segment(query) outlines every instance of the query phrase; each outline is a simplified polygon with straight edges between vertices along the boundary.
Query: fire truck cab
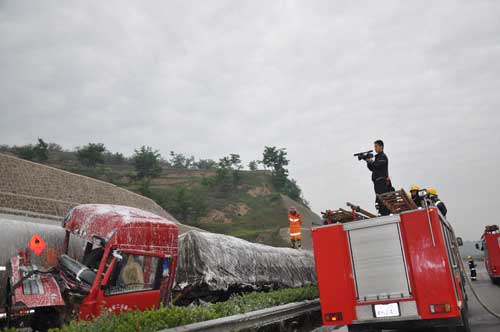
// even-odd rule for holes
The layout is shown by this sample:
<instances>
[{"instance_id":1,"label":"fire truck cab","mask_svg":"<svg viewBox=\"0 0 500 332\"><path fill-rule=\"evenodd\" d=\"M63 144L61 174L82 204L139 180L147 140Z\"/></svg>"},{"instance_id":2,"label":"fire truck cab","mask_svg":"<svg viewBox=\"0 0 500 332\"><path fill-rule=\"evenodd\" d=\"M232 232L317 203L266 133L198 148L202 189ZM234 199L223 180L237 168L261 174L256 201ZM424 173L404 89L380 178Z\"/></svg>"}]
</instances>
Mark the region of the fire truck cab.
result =
<instances>
[{"instance_id":1,"label":"fire truck cab","mask_svg":"<svg viewBox=\"0 0 500 332\"><path fill-rule=\"evenodd\" d=\"M484 254L484 259L486 268L490 278L494 284L500 284L500 233L499 228L498 225L486 226L485 231L481 238L481 248L478 243L475 248L482 250Z\"/></svg>"},{"instance_id":2,"label":"fire truck cab","mask_svg":"<svg viewBox=\"0 0 500 332\"><path fill-rule=\"evenodd\" d=\"M433 328L457 331L469 331L467 316L467 298L464 287L464 272L458 249L459 243L450 224L440 213L436 207L418 208L413 204L411 209L385 216L321 226L313 229L312 234L323 321L325 327L331 326L348 325L350 331L379 331L387 329L392 330L411 328ZM406 195L402 189L398 201L406 200ZM353 207L353 219L356 219Z\"/></svg>"},{"instance_id":3,"label":"fire truck cab","mask_svg":"<svg viewBox=\"0 0 500 332\"><path fill-rule=\"evenodd\" d=\"M11 325L25 325L27 321L34 330L45 330L73 319L87 320L97 316L104 310L115 313L131 310L145 310L159 307L160 303L168 301L176 267L178 230L175 223L148 212L125 206L89 204L78 206L72 209L64 220L62 225L66 231L63 252L59 255L57 265L43 270L32 262L30 250L26 250L11 259L10 291L8 297L8 317ZM69 257L68 250L71 241L75 241L84 246L80 257Z\"/></svg>"}]
</instances>

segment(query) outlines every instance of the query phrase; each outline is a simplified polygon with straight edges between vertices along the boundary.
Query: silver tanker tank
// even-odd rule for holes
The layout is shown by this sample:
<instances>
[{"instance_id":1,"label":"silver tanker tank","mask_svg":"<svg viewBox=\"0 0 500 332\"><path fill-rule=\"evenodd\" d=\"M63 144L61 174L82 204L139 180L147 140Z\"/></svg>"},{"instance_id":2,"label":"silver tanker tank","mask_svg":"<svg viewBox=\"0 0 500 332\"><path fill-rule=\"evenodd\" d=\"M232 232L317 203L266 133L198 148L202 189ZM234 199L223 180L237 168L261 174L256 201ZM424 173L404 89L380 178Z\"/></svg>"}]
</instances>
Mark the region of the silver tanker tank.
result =
<instances>
[{"instance_id":1,"label":"silver tanker tank","mask_svg":"<svg viewBox=\"0 0 500 332\"><path fill-rule=\"evenodd\" d=\"M6 299L6 289L9 272L8 267L11 257L17 255L20 250L27 250L30 254L31 259L33 263L42 268L46 268L57 264L57 257L62 251L65 235L65 231L62 227L60 222L46 219L32 218L24 216L4 214L0 214L0 307ZM45 243L43 250L38 257L29 247L30 241L36 233ZM83 242L78 240L70 242L69 254L72 256L82 254Z\"/></svg>"}]
</instances>

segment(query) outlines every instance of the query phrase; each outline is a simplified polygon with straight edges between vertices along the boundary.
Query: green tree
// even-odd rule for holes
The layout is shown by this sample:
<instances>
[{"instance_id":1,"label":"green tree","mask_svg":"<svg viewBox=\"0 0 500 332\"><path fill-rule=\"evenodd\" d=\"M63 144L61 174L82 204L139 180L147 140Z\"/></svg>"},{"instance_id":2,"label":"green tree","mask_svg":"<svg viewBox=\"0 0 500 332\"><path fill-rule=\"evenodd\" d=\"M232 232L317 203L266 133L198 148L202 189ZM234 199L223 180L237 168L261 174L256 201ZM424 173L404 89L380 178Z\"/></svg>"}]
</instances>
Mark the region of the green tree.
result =
<instances>
[{"instance_id":1,"label":"green tree","mask_svg":"<svg viewBox=\"0 0 500 332\"><path fill-rule=\"evenodd\" d=\"M220 185L223 191L229 191L231 186L236 187L239 183L241 179L241 175L240 173L242 168L240 156L239 154L231 154L220 159L217 165L216 174L216 183Z\"/></svg>"},{"instance_id":2,"label":"green tree","mask_svg":"<svg viewBox=\"0 0 500 332\"><path fill-rule=\"evenodd\" d=\"M264 166L272 169L273 181L274 184L278 191L284 191L288 175L288 171L285 167L289 164L289 160L287 158L287 153L285 148L278 149L274 146L270 147L266 146L264 150L263 155L262 163Z\"/></svg>"},{"instance_id":3,"label":"green tree","mask_svg":"<svg viewBox=\"0 0 500 332\"><path fill-rule=\"evenodd\" d=\"M49 155L48 144L40 138L38 138L38 142L35 146L31 144L22 146L14 146L12 150L16 155L18 157L24 159L33 161L42 162L47 160Z\"/></svg>"},{"instance_id":4,"label":"green tree","mask_svg":"<svg viewBox=\"0 0 500 332\"><path fill-rule=\"evenodd\" d=\"M95 167L99 162L100 164L104 163L104 153L106 149L103 143L90 143L80 148L81 147L77 147L77 158L83 165L91 167Z\"/></svg>"},{"instance_id":5,"label":"green tree","mask_svg":"<svg viewBox=\"0 0 500 332\"><path fill-rule=\"evenodd\" d=\"M216 177L216 182L219 184L223 184L227 181L229 173L230 175L231 165L231 161L230 157L222 157L224 158L220 158L218 164L217 162Z\"/></svg>"},{"instance_id":6,"label":"green tree","mask_svg":"<svg viewBox=\"0 0 500 332\"><path fill-rule=\"evenodd\" d=\"M186 168L186 169L191 167L194 166L195 159L194 156L188 157L181 153L175 153L174 151L170 151L170 154L171 158L169 159L169 163L175 168Z\"/></svg>"},{"instance_id":7,"label":"green tree","mask_svg":"<svg viewBox=\"0 0 500 332\"><path fill-rule=\"evenodd\" d=\"M287 159L287 155L286 148L277 149L275 146L270 147L266 146L264 150L263 155L262 164L266 167L272 168L274 172L282 169L286 169L285 166L289 165L289 160Z\"/></svg>"},{"instance_id":8,"label":"green tree","mask_svg":"<svg viewBox=\"0 0 500 332\"><path fill-rule=\"evenodd\" d=\"M48 147L50 146L40 138L38 138L38 142L33 148L34 159L37 161L44 161L48 160L49 152Z\"/></svg>"},{"instance_id":9,"label":"green tree","mask_svg":"<svg viewBox=\"0 0 500 332\"><path fill-rule=\"evenodd\" d=\"M252 161L250 161L248 165L250 171L254 171L258 170L258 162L254 160Z\"/></svg>"},{"instance_id":10,"label":"green tree","mask_svg":"<svg viewBox=\"0 0 500 332\"><path fill-rule=\"evenodd\" d=\"M203 170L207 170L215 168L217 164L214 160L210 159L200 159L196 162L194 162L193 166L198 169Z\"/></svg>"},{"instance_id":11,"label":"green tree","mask_svg":"<svg viewBox=\"0 0 500 332\"><path fill-rule=\"evenodd\" d=\"M158 150L154 150L150 147L143 146L139 149L134 150L135 153L132 158L135 170L136 170L138 179L147 179L159 176L162 170L160 163L161 156Z\"/></svg>"}]
</instances>

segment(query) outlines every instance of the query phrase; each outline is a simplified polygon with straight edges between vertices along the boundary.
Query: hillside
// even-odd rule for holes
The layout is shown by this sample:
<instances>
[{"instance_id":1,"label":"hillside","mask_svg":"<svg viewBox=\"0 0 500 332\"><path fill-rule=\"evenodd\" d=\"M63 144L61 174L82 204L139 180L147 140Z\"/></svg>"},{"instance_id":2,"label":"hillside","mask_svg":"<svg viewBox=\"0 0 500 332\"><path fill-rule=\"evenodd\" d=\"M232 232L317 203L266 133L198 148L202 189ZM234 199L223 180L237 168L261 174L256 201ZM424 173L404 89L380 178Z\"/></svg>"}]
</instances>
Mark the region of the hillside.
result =
<instances>
[{"instance_id":1,"label":"hillside","mask_svg":"<svg viewBox=\"0 0 500 332\"><path fill-rule=\"evenodd\" d=\"M46 164L53 167L105 181L148 197L152 199L182 223L210 231L239 237L250 241L268 244L276 246L288 246L287 237L287 208L293 204L304 215L304 227L309 228L314 223L319 223L319 217L308 208L277 192L272 183L271 173L263 170L253 171L238 171L238 183L217 183L215 170L198 170L167 167L163 165L161 174L147 183L135 179L135 173L131 164L124 162L113 164L109 163L92 167L83 166L69 154L63 152L64 156L53 155ZM309 230L305 230L304 248L311 248Z\"/></svg>"}]
</instances>

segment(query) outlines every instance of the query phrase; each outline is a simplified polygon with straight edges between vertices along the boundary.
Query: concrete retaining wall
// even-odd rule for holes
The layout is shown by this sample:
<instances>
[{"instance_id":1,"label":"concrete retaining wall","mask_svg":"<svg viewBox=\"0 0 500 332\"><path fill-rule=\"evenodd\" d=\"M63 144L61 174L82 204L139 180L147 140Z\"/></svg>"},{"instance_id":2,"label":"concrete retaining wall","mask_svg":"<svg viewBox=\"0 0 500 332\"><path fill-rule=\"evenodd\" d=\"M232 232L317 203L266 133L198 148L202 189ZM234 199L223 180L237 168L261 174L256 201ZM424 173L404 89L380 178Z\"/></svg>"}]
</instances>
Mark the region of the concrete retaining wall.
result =
<instances>
[{"instance_id":1,"label":"concrete retaining wall","mask_svg":"<svg viewBox=\"0 0 500 332\"><path fill-rule=\"evenodd\" d=\"M109 183L68 172L62 170L13 157L0 153L0 207L28 211L57 216L64 216L71 207L80 204L91 203L114 204L125 205L139 208L175 220L171 216L152 200Z\"/></svg>"}]
</instances>

